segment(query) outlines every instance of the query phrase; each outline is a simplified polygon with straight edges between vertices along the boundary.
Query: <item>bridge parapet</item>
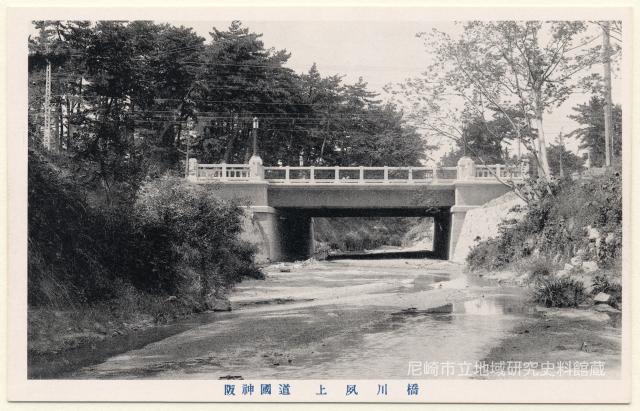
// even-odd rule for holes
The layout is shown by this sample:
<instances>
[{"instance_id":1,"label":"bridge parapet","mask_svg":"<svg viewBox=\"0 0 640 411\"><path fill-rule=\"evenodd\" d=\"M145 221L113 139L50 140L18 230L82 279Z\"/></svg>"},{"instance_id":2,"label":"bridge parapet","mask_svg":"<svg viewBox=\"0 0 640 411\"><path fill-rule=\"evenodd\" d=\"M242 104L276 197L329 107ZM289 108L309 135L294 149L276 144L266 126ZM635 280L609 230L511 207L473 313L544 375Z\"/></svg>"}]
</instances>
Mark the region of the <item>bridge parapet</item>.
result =
<instances>
[{"instance_id":1,"label":"bridge parapet","mask_svg":"<svg viewBox=\"0 0 640 411\"><path fill-rule=\"evenodd\" d=\"M201 164L191 158L189 178L194 181L201 182L218 181L222 182L265 181L271 184L290 184L294 185L307 184L342 184L346 185L357 184L427 184L450 183L462 180L485 180L498 179L515 181L522 180L525 171L522 167L501 165L476 165L472 162L466 162L457 167L439 167L435 168L421 167L337 167L296 166L260 167L256 172L256 165L242 164Z\"/></svg>"}]
</instances>

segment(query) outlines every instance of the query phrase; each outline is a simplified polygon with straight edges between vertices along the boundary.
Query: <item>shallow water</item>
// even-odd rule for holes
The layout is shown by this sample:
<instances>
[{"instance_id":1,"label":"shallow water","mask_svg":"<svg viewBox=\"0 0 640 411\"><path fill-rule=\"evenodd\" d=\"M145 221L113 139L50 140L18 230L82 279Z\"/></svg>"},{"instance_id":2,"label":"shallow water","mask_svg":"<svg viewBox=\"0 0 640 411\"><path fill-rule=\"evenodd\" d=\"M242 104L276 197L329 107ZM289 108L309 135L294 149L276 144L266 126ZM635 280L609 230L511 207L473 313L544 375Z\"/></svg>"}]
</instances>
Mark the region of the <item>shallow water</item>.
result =
<instances>
[{"instance_id":1,"label":"shallow water","mask_svg":"<svg viewBox=\"0 0 640 411\"><path fill-rule=\"evenodd\" d=\"M233 312L209 314L175 325L173 329L142 346L135 346L100 363L66 374L65 378L186 378L213 379L237 377L249 378L407 378L411 362L472 362L480 360L513 328L535 312L520 289L510 289L469 281L458 265L442 261L426 260L405 260L363 261L343 260L291 266L291 272L280 272L277 266L270 267L265 281L252 280L241 284L232 295Z\"/></svg>"}]
</instances>

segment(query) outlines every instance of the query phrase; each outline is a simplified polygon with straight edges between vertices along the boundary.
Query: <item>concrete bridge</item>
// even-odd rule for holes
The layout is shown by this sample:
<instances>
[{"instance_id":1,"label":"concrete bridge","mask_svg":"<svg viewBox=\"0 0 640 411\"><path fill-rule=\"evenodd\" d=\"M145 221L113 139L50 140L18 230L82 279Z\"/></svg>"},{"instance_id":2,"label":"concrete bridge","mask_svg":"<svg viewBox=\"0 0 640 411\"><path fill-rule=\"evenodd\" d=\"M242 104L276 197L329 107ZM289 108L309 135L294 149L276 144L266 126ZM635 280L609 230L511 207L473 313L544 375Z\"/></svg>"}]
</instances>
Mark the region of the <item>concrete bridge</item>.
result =
<instances>
[{"instance_id":1,"label":"concrete bridge","mask_svg":"<svg viewBox=\"0 0 640 411\"><path fill-rule=\"evenodd\" d=\"M418 167L263 167L261 159L255 155L247 164L199 164L196 159L189 159L189 180L198 184L209 184L222 198L240 200L248 212L244 236L258 246L258 259L265 261L278 261L304 259L313 255L313 217L368 217L379 216L402 217L432 217L434 221L434 236L433 255L437 258L448 259L455 249L467 211L504 194L510 190L509 184L522 180L524 168L515 168L502 165L477 165L469 158L465 157L460 160L457 167L432 168Z\"/></svg>"}]
</instances>

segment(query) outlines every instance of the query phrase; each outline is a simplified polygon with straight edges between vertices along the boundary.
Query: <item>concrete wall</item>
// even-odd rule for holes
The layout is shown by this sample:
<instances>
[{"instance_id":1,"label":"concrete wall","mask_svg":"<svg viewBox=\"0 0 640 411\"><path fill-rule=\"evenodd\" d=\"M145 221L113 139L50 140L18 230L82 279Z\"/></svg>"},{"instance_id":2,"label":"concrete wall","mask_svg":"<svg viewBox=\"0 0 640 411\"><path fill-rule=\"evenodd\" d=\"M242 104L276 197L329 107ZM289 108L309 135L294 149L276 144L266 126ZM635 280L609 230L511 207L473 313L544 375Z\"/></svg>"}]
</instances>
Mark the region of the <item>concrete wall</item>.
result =
<instances>
[{"instance_id":1,"label":"concrete wall","mask_svg":"<svg viewBox=\"0 0 640 411\"><path fill-rule=\"evenodd\" d=\"M407 185L355 184L347 186L343 185L339 186L324 185L304 186L281 185L273 184L268 187L268 201L270 206L277 208L283 207L296 208L347 208L356 209L379 208L434 207L449 207L454 205L455 197L453 185L435 185L431 186Z\"/></svg>"},{"instance_id":2,"label":"concrete wall","mask_svg":"<svg viewBox=\"0 0 640 411\"><path fill-rule=\"evenodd\" d=\"M464 262L469 252L478 241L487 239L498 235L498 227L502 220L521 217L521 213L513 213L509 211L516 205L524 205L524 201L517 196L511 192L490 201L482 206L469 208L462 213L451 212L455 221L457 215L462 214L463 218L457 222L460 225L452 229L452 235L459 239L451 244L451 261Z\"/></svg>"},{"instance_id":3,"label":"concrete wall","mask_svg":"<svg viewBox=\"0 0 640 411\"><path fill-rule=\"evenodd\" d=\"M451 209L451 221L449 245L449 259L460 262L463 262L468 252L468 241L472 241L468 237L469 234L465 231L465 227L478 223L477 221L470 223L467 222L467 217L470 212L512 191L509 187L495 180L480 181L476 180L472 181L458 181L454 184L455 188L455 205ZM466 251L460 251L456 252L460 243L465 243Z\"/></svg>"},{"instance_id":4,"label":"concrete wall","mask_svg":"<svg viewBox=\"0 0 640 411\"><path fill-rule=\"evenodd\" d=\"M483 181L469 180L447 184L426 186L361 184L350 186L311 185L307 186L269 184L265 181L237 182L231 184L211 183L211 187L220 198L239 201L248 208L243 237L258 247L257 259L262 262L305 259L313 254L313 230L312 219L313 215L336 215L347 212L355 216L388 212L395 216L412 215L430 215L434 217L434 254L439 258L465 259L466 254L458 249L461 237L468 252L469 226L467 219L469 212L510 191L508 187L494 180Z\"/></svg>"},{"instance_id":5,"label":"concrete wall","mask_svg":"<svg viewBox=\"0 0 640 411\"><path fill-rule=\"evenodd\" d=\"M486 181L461 181L454 183L455 189L455 206L480 206L511 191L511 188L493 179Z\"/></svg>"},{"instance_id":6,"label":"concrete wall","mask_svg":"<svg viewBox=\"0 0 640 411\"><path fill-rule=\"evenodd\" d=\"M245 215L243 223L243 230L241 238L255 245L257 249L256 262L263 263L279 261L283 259L282 238L281 226L278 212L274 208L263 206L253 206L251 207L244 207Z\"/></svg>"},{"instance_id":7,"label":"concrete wall","mask_svg":"<svg viewBox=\"0 0 640 411\"><path fill-rule=\"evenodd\" d=\"M233 184L217 183L201 183L208 186L220 198L227 200L232 200L239 201L246 206L269 206L268 195L268 183L263 181L264 182L234 182Z\"/></svg>"}]
</instances>

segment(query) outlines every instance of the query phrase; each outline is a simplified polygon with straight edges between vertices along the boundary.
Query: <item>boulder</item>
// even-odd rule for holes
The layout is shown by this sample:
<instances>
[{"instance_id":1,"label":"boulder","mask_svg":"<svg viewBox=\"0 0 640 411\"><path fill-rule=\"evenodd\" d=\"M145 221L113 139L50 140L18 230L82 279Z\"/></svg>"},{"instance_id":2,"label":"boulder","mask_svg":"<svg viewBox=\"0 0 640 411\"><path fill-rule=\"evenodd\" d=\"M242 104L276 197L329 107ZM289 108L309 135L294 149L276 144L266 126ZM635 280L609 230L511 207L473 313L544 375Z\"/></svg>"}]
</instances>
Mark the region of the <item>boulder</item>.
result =
<instances>
[{"instance_id":1,"label":"boulder","mask_svg":"<svg viewBox=\"0 0 640 411\"><path fill-rule=\"evenodd\" d=\"M570 261L572 266L575 267L580 267L582 263L582 257L579 255L577 255L570 259Z\"/></svg>"},{"instance_id":2,"label":"boulder","mask_svg":"<svg viewBox=\"0 0 640 411\"><path fill-rule=\"evenodd\" d=\"M614 233L608 233L606 237L605 238L605 242L606 244L610 244L614 243L616 238Z\"/></svg>"},{"instance_id":3,"label":"boulder","mask_svg":"<svg viewBox=\"0 0 640 411\"><path fill-rule=\"evenodd\" d=\"M606 293L602 292L599 292L594 298L594 302L597 304L604 304L608 303L610 299L610 295Z\"/></svg>"},{"instance_id":4,"label":"boulder","mask_svg":"<svg viewBox=\"0 0 640 411\"><path fill-rule=\"evenodd\" d=\"M586 227L586 229L589 240L594 241L596 241L600 239L601 237L601 235L598 229L593 227L589 225L589 226Z\"/></svg>"},{"instance_id":5,"label":"boulder","mask_svg":"<svg viewBox=\"0 0 640 411\"><path fill-rule=\"evenodd\" d=\"M562 270L566 271L570 271L573 270L574 266L572 264L566 263L565 262L564 269Z\"/></svg>"},{"instance_id":6,"label":"boulder","mask_svg":"<svg viewBox=\"0 0 640 411\"><path fill-rule=\"evenodd\" d=\"M594 272L598 270L598 266L596 262L594 261L584 261L582 264L582 269L586 272Z\"/></svg>"},{"instance_id":7,"label":"boulder","mask_svg":"<svg viewBox=\"0 0 640 411\"><path fill-rule=\"evenodd\" d=\"M205 304L208 309L214 311L231 311L231 303L228 298L223 296L211 295L207 296Z\"/></svg>"}]
</instances>

